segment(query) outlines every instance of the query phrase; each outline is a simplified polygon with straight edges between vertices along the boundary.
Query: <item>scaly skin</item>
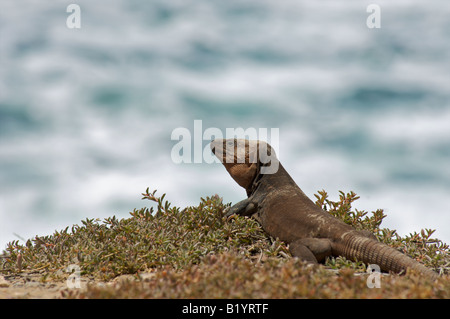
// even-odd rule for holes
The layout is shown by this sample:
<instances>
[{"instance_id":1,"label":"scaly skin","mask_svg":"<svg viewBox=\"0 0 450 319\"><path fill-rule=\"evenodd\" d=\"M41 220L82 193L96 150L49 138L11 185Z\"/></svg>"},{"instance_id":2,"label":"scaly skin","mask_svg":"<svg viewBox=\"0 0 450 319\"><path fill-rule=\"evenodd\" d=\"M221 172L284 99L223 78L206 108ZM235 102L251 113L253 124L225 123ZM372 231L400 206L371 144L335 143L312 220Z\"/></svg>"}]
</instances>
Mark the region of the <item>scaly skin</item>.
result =
<instances>
[{"instance_id":1,"label":"scaly skin","mask_svg":"<svg viewBox=\"0 0 450 319\"><path fill-rule=\"evenodd\" d=\"M269 235L286 242L292 255L314 264L323 261L328 256L342 256L353 261L357 260L369 264L377 264L382 271L404 274L409 269L413 269L432 279L437 279L437 274L416 261L403 254L395 249L377 241L375 237L367 232L357 230L323 210L307 197L285 170L276 157L275 153L269 144L261 141L253 141L238 139L217 139L211 142L211 150L223 164L234 180L247 191L248 198L237 203L228 210L227 217L235 214L254 217Z\"/></svg>"}]
</instances>

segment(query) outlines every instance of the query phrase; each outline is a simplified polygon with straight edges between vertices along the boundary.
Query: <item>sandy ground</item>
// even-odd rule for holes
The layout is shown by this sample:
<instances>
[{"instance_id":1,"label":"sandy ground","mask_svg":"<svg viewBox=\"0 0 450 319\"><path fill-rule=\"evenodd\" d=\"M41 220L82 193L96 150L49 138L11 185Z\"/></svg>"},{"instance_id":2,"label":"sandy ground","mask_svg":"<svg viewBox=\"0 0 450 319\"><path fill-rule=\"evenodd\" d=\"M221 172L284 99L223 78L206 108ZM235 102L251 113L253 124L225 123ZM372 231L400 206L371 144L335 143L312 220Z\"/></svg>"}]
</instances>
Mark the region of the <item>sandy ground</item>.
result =
<instances>
[{"instance_id":1,"label":"sandy ground","mask_svg":"<svg viewBox=\"0 0 450 319\"><path fill-rule=\"evenodd\" d=\"M0 299L53 299L64 298L63 294L71 291L78 292L83 291L89 282L90 285L113 285L123 280L132 281L137 280L136 276L130 275L121 275L108 282L91 279L81 276L78 282L65 280L55 280L47 278L44 271L38 272L28 272L24 271L19 274L11 275L0 275ZM139 276L144 280L153 276L153 273L141 273Z\"/></svg>"},{"instance_id":2,"label":"sandy ground","mask_svg":"<svg viewBox=\"0 0 450 319\"><path fill-rule=\"evenodd\" d=\"M54 281L45 279L44 274L39 272L23 272L16 275L0 275L0 299L20 299L24 298L39 299L45 299L62 298L62 291L70 289L65 281ZM71 289L77 289L76 287Z\"/></svg>"}]
</instances>

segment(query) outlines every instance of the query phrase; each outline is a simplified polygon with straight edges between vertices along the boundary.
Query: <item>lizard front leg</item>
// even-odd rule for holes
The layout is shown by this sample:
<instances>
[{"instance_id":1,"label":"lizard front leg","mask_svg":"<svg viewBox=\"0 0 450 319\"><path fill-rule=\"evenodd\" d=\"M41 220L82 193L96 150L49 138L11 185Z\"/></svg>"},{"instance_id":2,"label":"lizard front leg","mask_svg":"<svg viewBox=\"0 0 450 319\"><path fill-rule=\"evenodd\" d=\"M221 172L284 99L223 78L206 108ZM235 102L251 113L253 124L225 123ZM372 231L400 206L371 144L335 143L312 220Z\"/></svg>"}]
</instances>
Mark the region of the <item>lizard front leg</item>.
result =
<instances>
[{"instance_id":1,"label":"lizard front leg","mask_svg":"<svg viewBox=\"0 0 450 319\"><path fill-rule=\"evenodd\" d=\"M257 205L252 202L251 198L247 198L226 209L225 210L225 217L229 217L236 214L236 215L245 216L250 216L255 213L257 212Z\"/></svg>"}]
</instances>

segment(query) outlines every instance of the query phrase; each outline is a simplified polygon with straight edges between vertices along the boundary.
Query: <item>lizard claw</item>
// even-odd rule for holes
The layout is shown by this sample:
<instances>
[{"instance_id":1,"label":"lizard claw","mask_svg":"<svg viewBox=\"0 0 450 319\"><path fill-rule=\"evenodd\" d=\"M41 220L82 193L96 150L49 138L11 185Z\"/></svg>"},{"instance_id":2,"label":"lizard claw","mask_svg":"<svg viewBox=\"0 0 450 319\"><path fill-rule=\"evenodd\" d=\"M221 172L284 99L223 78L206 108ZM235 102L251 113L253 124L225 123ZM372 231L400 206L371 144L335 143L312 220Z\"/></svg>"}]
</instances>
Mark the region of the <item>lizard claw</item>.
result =
<instances>
[{"instance_id":1,"label":"lizard claw","mask_svg":"<svg viewBox=\"0 0 450 319\"><path fill-rule=\"evenodd\" d=\"M232 215L233 217L234 213L232 209L231 211L231 207L226 207L228 208L225 208L223 212L224 214L223 216L229 220Z\"/></svg>"},{"instance_id":2,"label":"lizard claw","mask_svg":"<svg viewBox=\"0 0 450 319\"><path fill-rule=\"evenodd\" d=\"M228 207L223 210L223 214L226 218L227 217L230 215L231 207Z\"/></svg>"}]
</instances>

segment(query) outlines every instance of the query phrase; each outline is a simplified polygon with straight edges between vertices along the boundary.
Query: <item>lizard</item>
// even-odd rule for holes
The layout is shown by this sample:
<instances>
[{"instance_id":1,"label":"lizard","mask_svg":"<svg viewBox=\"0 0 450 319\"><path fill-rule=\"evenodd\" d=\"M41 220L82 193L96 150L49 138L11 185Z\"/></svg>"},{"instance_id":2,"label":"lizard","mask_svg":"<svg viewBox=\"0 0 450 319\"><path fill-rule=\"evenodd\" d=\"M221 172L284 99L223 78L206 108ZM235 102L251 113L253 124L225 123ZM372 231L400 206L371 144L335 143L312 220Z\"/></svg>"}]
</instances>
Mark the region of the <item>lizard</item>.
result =
<instances>
[{"instance_id":1,"label":"lizard","mask_svg":"<svg viewBox=\"0 0 450 319\"><path fill-rule=\"evenodd\" d=\"M210 147L212 152L224 166L233 179L247 191L247 198L226 209L225 214L227 218L233 215L249 216L255 219L262 227L264 231L274 238L278 238L287 244L291 255L311 264L323 263L328 256L342 256L349 260L378 265L382 271L400 274L405 274L408 269L412 269L433 280L437 279L437 273L399 251L377 240L371 232L358 230L340 220L321 208L308 198L283 167L276 156L275 152L269 144L263 141L242 139L217 139L211 140Z\"/></svg>"}]
</instances>

